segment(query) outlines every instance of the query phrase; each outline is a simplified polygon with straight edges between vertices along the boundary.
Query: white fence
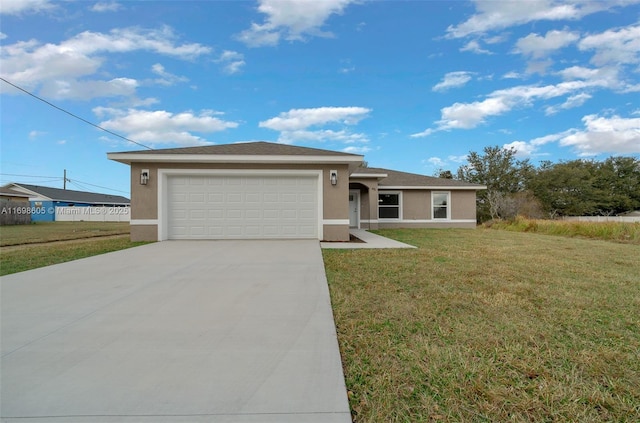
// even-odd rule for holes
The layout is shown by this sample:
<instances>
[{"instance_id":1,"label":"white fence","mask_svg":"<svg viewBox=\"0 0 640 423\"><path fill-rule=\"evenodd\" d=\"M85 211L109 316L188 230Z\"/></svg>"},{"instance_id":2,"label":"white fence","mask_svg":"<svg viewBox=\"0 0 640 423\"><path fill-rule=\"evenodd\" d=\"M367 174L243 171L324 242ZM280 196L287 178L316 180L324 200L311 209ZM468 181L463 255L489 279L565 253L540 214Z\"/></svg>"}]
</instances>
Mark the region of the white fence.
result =
<instances>
[{"instance_id":1,"label":"white fence","mask_svg":"<svg viewBox=\"0 0 640 423\"><path fill-rule=\"evenodd\" d=\"M108 222L129 222L130 220L131 212L130 207L55 207L55 221L71 221L75 222L79 221Z\"/></svg>"},{"instance_id":2,"label":"white fence","mask_svg":"<svg viewBox=\"0 0 640 423\"><path fill-rule=\"evenodd\" d=\"M640 222L640 216L566 216L561 219L567 221L592 222L624 222L629 223Z\"/></svg>"}]
</instances>

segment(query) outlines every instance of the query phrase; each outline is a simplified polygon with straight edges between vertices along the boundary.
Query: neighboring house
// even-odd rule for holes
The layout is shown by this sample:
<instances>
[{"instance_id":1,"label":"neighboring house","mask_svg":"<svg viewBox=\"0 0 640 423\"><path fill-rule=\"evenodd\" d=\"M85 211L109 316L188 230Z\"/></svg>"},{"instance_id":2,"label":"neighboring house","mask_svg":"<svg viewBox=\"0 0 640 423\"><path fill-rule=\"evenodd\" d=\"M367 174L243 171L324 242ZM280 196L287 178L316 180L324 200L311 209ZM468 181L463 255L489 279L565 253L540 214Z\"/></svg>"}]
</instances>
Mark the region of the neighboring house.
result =
<instances>
[{"instance_id":1,"label":"neighboring house","mask_svg":"<svg viewBox=\"0 0 640 423\"><path fill-rule=\"evenodd\" d=\"M16 191L7 187L0 187L0 199L2 200L23 203L29 203L29 194L24 193L22 192Z\"/></svg>"},{"instance_id":2,"label":"neighboring house","mask_svg":"<svg viewBox=\"0 0 640 423\"><path fill-rule=\"evenodd\" d=\"M333 151L263 142L233 144L114 153L108 153L108 158L131 166L131 240L210 239L310 238L331 241L349 241L349 228L422 227L475 227L475 192L486 187L459 181L435 178L383 169L362 168L363 156Z\"/></svg>"},{"instance_id":3,"label":"neighboring house","mask_svg":"<svg viewBox=\"0 0 640 423\"><path fill-rule=\"evenodd\" d=\"M28 196L28 199L33 210L38 210L30 216L32 221L55 221L55 208L66 206L84 207L97 206L120 207L129 206L130 200L122 196L70 190L18 183L11 183L4 186L3 189L9 189Z\"/></svg>"},{"instance_id":4,"label":"neighboring house","mask_svg":"<svg viewBox=\"0 0 640 423\"><path fill-rule=\"evenodd\" d=\"M0 225L4 225L27 224L31 222L29 195L4 187L0 187Z\"/></svg>"}]
</instances>

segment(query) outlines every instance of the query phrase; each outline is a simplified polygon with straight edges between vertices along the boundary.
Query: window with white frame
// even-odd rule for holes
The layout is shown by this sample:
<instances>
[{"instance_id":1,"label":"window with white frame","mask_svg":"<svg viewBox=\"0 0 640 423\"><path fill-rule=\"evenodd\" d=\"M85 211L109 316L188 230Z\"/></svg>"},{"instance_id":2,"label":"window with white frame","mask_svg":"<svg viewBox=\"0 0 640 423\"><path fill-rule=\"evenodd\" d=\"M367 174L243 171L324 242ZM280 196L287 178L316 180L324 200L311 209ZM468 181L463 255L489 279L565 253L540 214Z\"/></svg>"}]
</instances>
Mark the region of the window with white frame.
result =
<instances>
[{"instance_id":1,"label":"window with white frame","mask_svg":"<svg viewBox=\"0 0 640 423\"><path fill-rule=\"evenodd\" d=\"M400 219L401 214L400 210L401 206L401 192L380 192L378 197L378 215L379 219Z\"/></svg>"},{"instance_id":2,"label":"window with white frame","mask_svg":"<svg viewBox=\"0 0 640 423\"><path fill-rule=\"evenodd\" d=\"M431 196L432 198L432 219L437 220L446 220L450 219L450 192L446 191L434 191Z\"/></svg>"}]
</instances>

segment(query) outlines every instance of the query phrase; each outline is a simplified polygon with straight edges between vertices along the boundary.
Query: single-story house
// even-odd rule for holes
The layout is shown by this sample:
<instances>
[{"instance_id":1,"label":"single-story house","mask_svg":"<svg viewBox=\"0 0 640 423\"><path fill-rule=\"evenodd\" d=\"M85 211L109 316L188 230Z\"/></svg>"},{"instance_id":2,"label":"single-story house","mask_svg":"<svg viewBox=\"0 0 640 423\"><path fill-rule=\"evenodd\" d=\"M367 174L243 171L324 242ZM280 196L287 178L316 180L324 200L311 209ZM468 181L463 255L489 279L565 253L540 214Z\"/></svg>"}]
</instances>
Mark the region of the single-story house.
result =
<instances>
[{"instance_id":1,"label":"single-story house","mask_svg":"<svg viewBox=\"0 0 640 423\"><path fill-rule=\"evenodd\" d=\"M6 187L0 187L0 225L4 225L27 224L31 222L31 216L28 212L30 208L29 195L21 192L15 191Z\"/></svg>"},{"instance_id":2,"label":"single-story house","mask_svg":"<svg viewBox=\"0 0 640 423\"><path fill-rule=\"evenodd\" d=\"M487 187L461 181L436 178L384 169L362 167L364 156L320 149L264 142L243 143L111 153L107 153L109 159L131 165L131 240L208 239L308 238L329 241L349 241L349 228L371 229L405 227L476 227L476 191Z\"/></svg>"},{"instance_id":3,"label":"single-story house","mask_svg":"<svg viewBox=\"0 0 640 423\"><path fill-rule=\"evenodd\" d=\"M16 183L10 183L1 188L5 189L9 189L27 196L32 209L38 209L38 213L32 213L31 221L55 221L55 208L67 206L84 207L124 207L130 205L130 200L122 196L54 188L28 184Z\"/></svg>"},{"instance_id":4,"label":"single-story house","mask_svg":"<svg viewBox=\"0 0 640 423\"><path fill-rule=\"evenodd\" d=\"M29 194L22 192L17 191L7 187L8 186L0 187L0 199L2 200L15 202L22 203L29 203Z\"/></svg>"}]
</instances>

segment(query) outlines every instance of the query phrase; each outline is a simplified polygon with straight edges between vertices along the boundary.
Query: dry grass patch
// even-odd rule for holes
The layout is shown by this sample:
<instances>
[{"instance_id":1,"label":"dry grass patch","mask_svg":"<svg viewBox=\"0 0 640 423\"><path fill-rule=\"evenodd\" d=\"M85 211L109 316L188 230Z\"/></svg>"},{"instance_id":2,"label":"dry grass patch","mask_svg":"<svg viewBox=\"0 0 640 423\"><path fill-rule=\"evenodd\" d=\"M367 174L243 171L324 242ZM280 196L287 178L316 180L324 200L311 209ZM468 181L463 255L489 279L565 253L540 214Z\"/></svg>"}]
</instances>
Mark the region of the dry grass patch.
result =
<instances>
[{"instance_id":1,"label":"dry grass patch","mask_svg":"<svg viewBox=\"0 0 640 423\"><path fill-rule=\"evenodd\" d=\"M640 245L640 222L588 222L528 219L518 216L514 220L498 221L490 222L484 225L493 229L499 229L520 232L527 232L572 237L578 237L636 244Z\"/></svg>"},{"instance_id":2,"label":"dry grass patch","mask_svg":"<svg viewBox=\"0 0 640 423\"><path fill-rule=\"evenodd\" d=\"M640 413L640 246L480 229L476 230L387 230L380 234L420 247L416 250L323 250L351 406L356 422L475 421L633 421Z\"/></svg>"},{"instance_id":3,"label":"dry grass patch","mask_svg":"<svg viewBox=\"0 0 640 423\"><path fill-rule=\"evenodd\" d=\"M0 246L7 246L37 243L42 243L65 240L79 239L113 235L130 234L130 227L128 222L35 222L28 225L22 225L0 226Z\"/></svg>"}]
</instances>

